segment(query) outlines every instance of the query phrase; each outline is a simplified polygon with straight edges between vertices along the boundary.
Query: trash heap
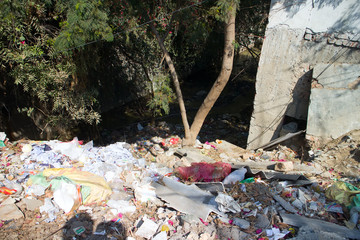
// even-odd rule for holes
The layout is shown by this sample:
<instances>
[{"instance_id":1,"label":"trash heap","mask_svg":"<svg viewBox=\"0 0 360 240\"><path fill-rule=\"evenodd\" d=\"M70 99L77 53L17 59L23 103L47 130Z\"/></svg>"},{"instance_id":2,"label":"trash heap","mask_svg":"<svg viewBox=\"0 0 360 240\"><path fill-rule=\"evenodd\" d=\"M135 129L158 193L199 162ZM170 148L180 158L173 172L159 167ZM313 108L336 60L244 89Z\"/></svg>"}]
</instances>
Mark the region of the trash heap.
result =
<instances>
[{"instance_id":1,"label":"trash heap","mask_svg":"<svg viewBox=\"0 0 360 240\"><path fill-rule=\"evenodd\" d=\"M143 126L138 126L139 138L131 144L123 142L116 142L104 147L95 147L92 142L84 143L76 138L70 142L52 141L27 141L9 142L4 133L0 133L2 148L1 152L0 197L0 238L7 239L165 239L272 239L360 239L360 226L359 222L360 200L359 178L336 170L337 163L349 159L350 169L359 171L359 163L356 159L359 148L359 139L353 133L327 146L309 151L311 161L304 161L295 151L281 145L271 151L262 150L248 151L223 140L202 143L198 140L194 147L182 148L179 135L153 136ZM326 158L332 160L330 165L326 163ZM338 156L336 149L344 154Z\"/></svg>"}]
</instances>

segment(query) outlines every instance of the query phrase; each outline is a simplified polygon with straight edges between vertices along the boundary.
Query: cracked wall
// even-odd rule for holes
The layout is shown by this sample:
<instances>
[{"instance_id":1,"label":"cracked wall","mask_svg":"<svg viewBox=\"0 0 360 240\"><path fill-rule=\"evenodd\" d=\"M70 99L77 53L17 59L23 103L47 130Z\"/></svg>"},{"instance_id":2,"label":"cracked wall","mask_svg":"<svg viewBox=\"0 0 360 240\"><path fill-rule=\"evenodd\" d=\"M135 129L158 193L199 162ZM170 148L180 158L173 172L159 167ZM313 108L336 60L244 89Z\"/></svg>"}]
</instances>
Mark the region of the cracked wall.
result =
<instances>
[{"instance_id":1,"label":"cracked wall","mask_svg":"<svg viewBox=\"0 0 360 240\"><path fill-rule=\"evenodd\" d=\"M254 109L251 120L248 141L248 149L256 148L278 137L284 122L285 116L304 121L308 121L308 113L309 99L316 102L315 93L310 87L317 83L312 78L320 78L316 74L325 75L331 65L348 64L359 64L360 54L360 7L356 0L330 1L316 1L308 0L297 3L287 1L272 1L268 24L260 58L256 82L256 94L254 102ZM343 104L356 94L356 90L344 89L346 98L336 100L336 94L330 92L328 96L335 101L330 101L335 107L341 105L351 110L358 108L358 104ZM322 119L322 123L316 118L309 119L312 124L309 129L317 129L320 122L322 126L328 126L323 123L333 119ZM326 98L318 101L319 105L313 110L327 109L325 105L330 102ZM349 119L342 119L344 125L358 126L353 124L355 115ZM333 136L326 129L322 131L322 135ZM338 129L341 133L344 129ZM319 115L324 113L315 112Z\"/></svg>"}]
</instances>

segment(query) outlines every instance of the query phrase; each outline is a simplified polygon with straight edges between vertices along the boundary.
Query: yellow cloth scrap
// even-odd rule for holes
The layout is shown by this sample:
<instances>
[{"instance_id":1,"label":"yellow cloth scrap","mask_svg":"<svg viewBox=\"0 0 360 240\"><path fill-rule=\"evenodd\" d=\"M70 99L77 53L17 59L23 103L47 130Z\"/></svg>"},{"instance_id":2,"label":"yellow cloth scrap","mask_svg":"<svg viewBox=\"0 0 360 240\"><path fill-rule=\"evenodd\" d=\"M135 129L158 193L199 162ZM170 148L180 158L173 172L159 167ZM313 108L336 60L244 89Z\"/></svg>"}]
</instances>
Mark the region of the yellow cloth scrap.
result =
<instances>
[{"instance_id":1,"label":"yellow cloth scrap","mask_svg":"<svg viewBox=\"0 0 360 240\"><path fill-rule=\"evenodd\" d=\"M360 193L360 192L357 188L352 186L352 185L345 182L338 181L328 188L325 192L326 197L331 199L335 201L340 204L344 204L347 207L351 205L352 205L352 200L354 196Z\"/></svg>"},{"instance_id":2,"label":"yellow cloth scrap","mask_svg":"<svg viewBox=\"0 0 360 240\"><path fill-rule=\"evenodd\" d=\"M83 204L99 203L104 200L112 194L112 190L105 180L104 178L89 172L79 170L75 168L51 168L43 170L43 175L46 177L50 177L65 176L73 181L77 184L86 186L90 187L91 191L89 196L83 200Z\"/></svg>"}]
</instances>

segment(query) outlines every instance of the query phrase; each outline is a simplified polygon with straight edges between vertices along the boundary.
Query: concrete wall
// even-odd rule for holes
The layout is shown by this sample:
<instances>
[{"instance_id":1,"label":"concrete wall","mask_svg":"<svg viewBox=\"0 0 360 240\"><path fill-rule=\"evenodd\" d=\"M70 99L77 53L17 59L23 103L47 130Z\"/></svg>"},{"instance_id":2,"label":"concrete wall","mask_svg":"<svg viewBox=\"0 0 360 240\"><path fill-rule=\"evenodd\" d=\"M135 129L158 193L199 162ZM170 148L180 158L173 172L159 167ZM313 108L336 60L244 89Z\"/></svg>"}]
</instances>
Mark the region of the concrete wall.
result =
<instances>
[{"instance_id":1,"label":"concrete wall","mask_svg":"<svg viewBox=\"0 0 360 240\"><path fill-rule=\"evenodd\" d=\"M313 70L313 75L317 77L316 82L311 90L307 127L307 134L312 137L317 137L323 141L329 138L337 138L345 133L355 129L360 129L360 64L340 64L336 63L331 65L323 64L317 64Z\"/></svg>"},{"instance_id":2,"label":"concrete wall","mask_svg":"<svg viewBox=\"0 0 360 240\"><path fill-rule=\"evenodd\" d=\"M256 94L254 102L254 109L251 120L248 141L248 149L256 148L278 137L284 121L284 115L296 119L306 121L308 117L309 98L311 90L312 77L319 78L313 74L313 69L317 65L317 74L324 74L328 67L336 63L356 64L360 63L360 5L358 0L306 0L301 2L288 0L278 1L273 0L271 6L268 25L260 59L256 83ZM346 108L353 109L359 105L346 104ZM355 121L353 118L347 121Z\"/></svg>"}]
</instances>

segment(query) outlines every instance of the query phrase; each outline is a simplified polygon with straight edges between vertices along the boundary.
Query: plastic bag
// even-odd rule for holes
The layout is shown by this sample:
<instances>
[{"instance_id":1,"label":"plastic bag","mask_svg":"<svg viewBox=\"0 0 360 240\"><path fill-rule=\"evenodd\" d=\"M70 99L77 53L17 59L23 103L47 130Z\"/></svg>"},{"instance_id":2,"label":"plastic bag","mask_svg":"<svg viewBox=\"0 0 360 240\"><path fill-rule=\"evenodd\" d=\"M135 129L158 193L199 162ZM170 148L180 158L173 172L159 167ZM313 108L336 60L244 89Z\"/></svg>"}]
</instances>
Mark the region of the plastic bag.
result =
<instances>
[{"instance_id":1,"label":"plastic bag","mask_svg":"<svg viewBox=\"0 0 360 240\"><path fill-rule=\"evenodd\" d=\"M56 190L55 190L53 195L54 197L54 202L66 213L70 212L73 208L76 209L80 204L80 202L78 198L77 189L75 185L70 183L63 182L60 187Z\"/></svg>"},{"instance_id":2,"label":"plastic bag","mask_svg":"<svg viewBox=\"0 0 360 240\"><path fill-rule=\"evenodd\" d=\"M240 181L244 180L247 169L245 168L241 168L231 173L224 179L223 184L233 184L239 181Z\"/></svg>"},{"instance_id":3,"label":"plastic bag","mask_svg":"<svg viewBox=\"0 0 360 240\"><path fill-rule=\"evenodd\" d=\"M225 177L229 175L231 171L231 165L228 163L219 162L213 163L199 162L201 163L192 163L190 167L179 167L174 171L179 174L182 179L185 180L195 182L205 182L222 181Z\"/></svg>"},{"instance_id":4,"label":"plastic bag","mask_svg":"<svg viewBox=\"0 0 360 240\"><path fill-rule=\"evenodd\" d=\"M240 206L231 196L221 193L219 193L215 200L218 204L218 209L223 212L228 212L237 213L241 211L241 207Z\"/></svg>"},{"instance_id":5,"label":"plastic bag","mask_svg":"<svg viewBox=\"0 0 360 240\"><path fill-rule=\"evenodd\" d=\"M121 200L109 200L106 205L113 209L112 210L113 214L116 215L120 213L132 213L136 211L136 207L132 205L127 201Z\"/></svg>"},{"instance_id":6,"label":"plastic bag","mask_svg":"<svg viewBox=\"0 0 360 240\"><path fill-rule=\"evenodd\" d=\"M79 141L77 137L75 137L72 141L68 142L49 142L48 144L52 147L53 151L58 152L67 156L71 159L73 160L77 160L81 158L81 157L85 152L87 150L92 147L92 142L89 143L84 146L82 146L83 142Z\"/></svg>"},{"instance_id":7,"label":"plastic bag","mask_svg":"<svg viewBox=\"0 0 360 240\"><path fill-rule=\"evenodd\" d=\"M140 201L141 202L145 202L149 201L153 202L157 199L155 191L155 188L150 185L150 183L148 184L143 185L139 186L136 186L134 192L136 200Z\"/></svg>"},{"instance_id":8,"label":"plastic bag","mask_svg":"<svg viewBox=\"0 0 360 240\"><path fill-rule=\"evenodd\" d=\"M0 187L0 193L2 193L6 195L11 195L17 192L17 190L15 189L10 189L6 187Z\"/></svg>"}]
</instances>

